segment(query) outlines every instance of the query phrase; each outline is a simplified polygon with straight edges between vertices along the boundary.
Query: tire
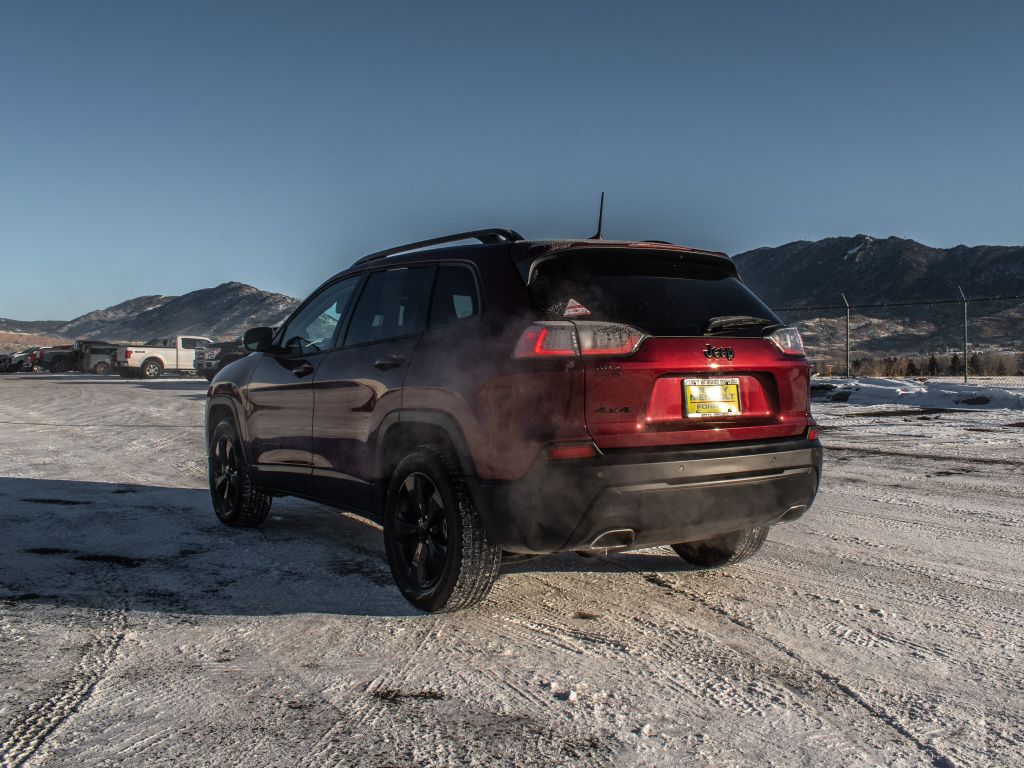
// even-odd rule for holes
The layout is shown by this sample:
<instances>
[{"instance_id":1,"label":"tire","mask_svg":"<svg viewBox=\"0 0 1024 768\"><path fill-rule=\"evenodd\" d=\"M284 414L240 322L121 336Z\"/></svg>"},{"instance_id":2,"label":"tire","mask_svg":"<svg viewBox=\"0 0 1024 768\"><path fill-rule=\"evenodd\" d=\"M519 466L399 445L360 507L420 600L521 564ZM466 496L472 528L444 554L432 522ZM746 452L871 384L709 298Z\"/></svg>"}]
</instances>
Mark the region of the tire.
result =
<instances>
[{"instance_id":1,"label":"tire","mask_svg":"<svg viewBox=\"0 0 1024 768\"><path fill-rule=\"evenodd\" d=\"M163 372L163 366L159 359L155 358L151 358L144 361L140 368L141 376L147 379L153 379L158 378Z\"/></svg>"},{"instance_id":2,"label":"tire","mask_svg":"<svg viewBox=\"0 0 1024 768\"><path fill-rule=\"evenodd\" d=\"M760 526L731 533L705 540L671 545L673 549L683 560L700 567L711 568L727 566L749 558L758 552L766 540L770 526Z\"/></svg>"},{"instance_id":3,"label":"tire","mask_svg":"<svg viewBox=\"0 0 1024 768\"><path fill-rule=\"evenodd\" d=\"M63 360L59 359L54 362L50 368L51 373L63 373L67 372L68 368L67 362Z\"/></svg>"},{"instance_id":4,"label":"tire","mask_svg":"<svg viewBox=\"0 0 1024 768\"><path fill-rule=\"evenodd\" d=\"M108 363L102 362L97 362L93 368L93 373L104 376L110 374L110 367Z\"/></svg>"},{"instance_id":5,"label":"tire","mask_svg":"<svg viewBox=\"0 0 1024 768\"><path fill-rule=\"evenodd\" d=\"M218 518L222 523L234 527L257 527L264 521L270 509L272 497L254 484L245 459L233 419L225 418L218 423L214 429L208 445L208 476L212 502Z\"/></svg>"},{"instance_id":6,"label":"tire","mask_svg":"<svg viewBox=\"0 0 1024 768\"><path fill-rule=\"evenodd\" d=\"M502 557L501 550L489 542L462 472L454 458L438 447L422 445L401 461L390 480L385 498L384 519L385 548L392 575L403 596L414 606L427 612L449 612L467 608L481 601L488 593L498 573Z\"/></svg>"}]
</instances>

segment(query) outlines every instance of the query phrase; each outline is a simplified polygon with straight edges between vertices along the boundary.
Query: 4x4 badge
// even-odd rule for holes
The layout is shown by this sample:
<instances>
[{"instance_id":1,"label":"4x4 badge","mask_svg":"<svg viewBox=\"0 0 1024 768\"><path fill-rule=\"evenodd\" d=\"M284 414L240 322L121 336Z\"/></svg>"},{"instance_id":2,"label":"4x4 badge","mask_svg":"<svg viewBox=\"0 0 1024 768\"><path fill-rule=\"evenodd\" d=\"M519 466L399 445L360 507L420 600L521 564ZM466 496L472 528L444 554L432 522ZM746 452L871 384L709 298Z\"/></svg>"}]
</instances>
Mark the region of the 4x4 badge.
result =
<instances>
[{"instance_id":1,"label":"4x4 badge","mask_svg":"<svg viewBox=\"0 0 1024 768\"><path fill-rule=\"evenodd\" d=\"M725 347L714 347L708 343L704 350L704 356L709 359L714 358L725 358L731 361L734 357L734 352L733 348Z\"/></svg>"}]
</instances>

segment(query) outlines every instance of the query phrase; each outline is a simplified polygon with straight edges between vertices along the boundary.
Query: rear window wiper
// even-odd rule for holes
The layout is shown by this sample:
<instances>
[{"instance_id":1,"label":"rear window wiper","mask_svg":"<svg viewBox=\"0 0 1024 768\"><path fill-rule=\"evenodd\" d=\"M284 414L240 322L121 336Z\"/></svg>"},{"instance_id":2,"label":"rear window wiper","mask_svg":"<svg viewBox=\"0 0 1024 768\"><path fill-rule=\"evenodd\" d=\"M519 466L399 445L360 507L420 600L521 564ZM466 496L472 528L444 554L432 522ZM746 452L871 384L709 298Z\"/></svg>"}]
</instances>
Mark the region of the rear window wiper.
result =
<instances>
[{"instance_id":1,"label":"rear window wiper","mask_svg":"<svg viewBox=\"0 0 1024 768\"><path fill-rule=\"evenodd\" d=\"M708 320L704 329L704 335L712 335L720 332L742 328L757 327L781 327L778 322L767 318L745 315L729 315L727 316L717 316Z\"/></svg>"}]
</instances>

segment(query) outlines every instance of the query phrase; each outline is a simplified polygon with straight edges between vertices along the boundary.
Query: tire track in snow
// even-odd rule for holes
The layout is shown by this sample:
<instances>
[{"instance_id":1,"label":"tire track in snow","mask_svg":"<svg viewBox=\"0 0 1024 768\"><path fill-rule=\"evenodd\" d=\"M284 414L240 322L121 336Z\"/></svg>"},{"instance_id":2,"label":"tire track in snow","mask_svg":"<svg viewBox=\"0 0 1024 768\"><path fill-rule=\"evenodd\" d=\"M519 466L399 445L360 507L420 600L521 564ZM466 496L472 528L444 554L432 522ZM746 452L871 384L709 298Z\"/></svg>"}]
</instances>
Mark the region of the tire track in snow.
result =
<instances>
[{"instance_id":1,"label":"tire track in snow","mask_svg":"<svg viewBox=\"0 0 1024 768\"><path fill-rule=\"evenodd\" d=\"M70 677L60 682L57 691L43 701L35 702L0 726L0 768L17 768L38 753L52 734L77 711L90 696L114 660L125 637L127 618L125 611L102 611L97 616L106 629L96 634L86 646L85 651Z\"/></svg>"},{"instance_id":2,"label":"tire track in snow","mask_svg":"<svg viewBox=\"0 0 1024 768\"><path fill-rule=\"evenodd\" d=\"M352 754L352 747L347 736L353 732L381 732L381 720L394 714L394 710L386 700L378 695L385 689L400 691L405 690L411 677L423 658L424 650L438 631L443 615L423 617L426 626L422 628L419 639L406 655L404 663L396 668L393 674L378 675L367 684L344 718L325 731L310 749L306 757L300 764L304 768L323 765L345 764L345 758ZM428 738L437 734L427 733Z\"/></svg>"},{"instance_id":3,"label":"tire track in snow","mask_svg":"<svg viewBox=\"0 0 1024 768\"><path fill-rule=\"evenodd\" d=\"M643 589L643 582L630 580L625 586L613 579L602 591L601 604L609 610L601 625L612 628L608 635L633 638L636 645L624 646L616 661L622 662L606 671L606 681L625 693L628 701L637 680L657 681L657 688L676 699L687 698L698 705L705 702L740 716L770 720L772 711L792 712L803 723L803 729L786 735L789 740L808 744L808 748L844 755L848 766L867 760L870 765L882 764L873 749L847 732L846 727L820 710L805 679L795 679L794 671L738 651L719 636L700 628L661 620L662 616L672 617L675 610L649 611L643 616L632 616L628 606L636 602L635 589ZM589 649L577 641L594 633L582 633L565 623L566 617L558 608L593 602L593 582L577 588L579 574L568 574L554 582L534 576L560 594L561 606L515 599L503 622L523 631L521 640L532 644L538 639L556 651L562 648L587 657L608 655L606 649ZM635 701L639 708L622 710L629 720L640 716L644 709L644 701ZM599 559L620 570L623 566L614 559Z\"/></svg>"},{"instance_id":4,"label":"tire track in snow","mask_svg":"<svg viewBox=\"0 0 1024 768\"><path fill-rule=\"evenodd\" d=\"M955 768L956 764L950 757L915 733L895 715L884 708L867 700L863 695L836 675L813 665L793 649L775 638L759 631L744 620L733 615L726 609L711 602L698 593L680 588L671 581L656 573L638 571L639 575L656 587L688 597L716 614L787 656L819 680L828 684L862 709L874 719L900 735L921 754L927 756L933 768Z\"/></svg>"}]
</instances>

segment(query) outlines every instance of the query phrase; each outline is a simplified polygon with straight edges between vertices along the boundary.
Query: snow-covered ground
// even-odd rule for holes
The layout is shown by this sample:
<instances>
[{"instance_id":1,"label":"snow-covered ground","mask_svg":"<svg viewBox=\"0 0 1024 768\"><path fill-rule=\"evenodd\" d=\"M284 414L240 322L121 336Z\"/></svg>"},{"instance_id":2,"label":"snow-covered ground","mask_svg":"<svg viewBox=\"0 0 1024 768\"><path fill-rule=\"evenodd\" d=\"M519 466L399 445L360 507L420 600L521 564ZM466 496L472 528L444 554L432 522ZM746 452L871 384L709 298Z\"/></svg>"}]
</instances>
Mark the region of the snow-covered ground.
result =
<instances>
[{"instance_id":1,"label":"snow-covered ground","mask_svg":"<svg viewBox=\"0 0 1024 768\"><path fill-rule=\"evenodd\" d=\"M483 606L456 615L428 616L411 611L392 585L375 526L301 500L279 501L260 531L235 531L217 524L205 493L202 426L203 382L167 379L151 382L73 377L0 377L0 765L133 765L202 766L623 765L1004 766L1024 764L1024 415L1018 410L921 410L878 400L816 403L828 453L825 480L816 505L803 520L775 528L759 558L708 574L689 570L667 549L588 559L566 554L509 567Z\"/></svg>"},{"instance_id":2,"label":"snow-covered ground","mask_svg":"<svg viewBox=\"0 0 1024 768\"><path fill-rule=\"evenodd\" d=\"M852 405L900 405L932 409L1005 410L1024 411L1024 381L1019 377L1006 377L975 380L967 384L949 377L930 379L845 378L815 377L812 384L814 394L831 402L845 402Z\"/></svg>"}]
</instances>

